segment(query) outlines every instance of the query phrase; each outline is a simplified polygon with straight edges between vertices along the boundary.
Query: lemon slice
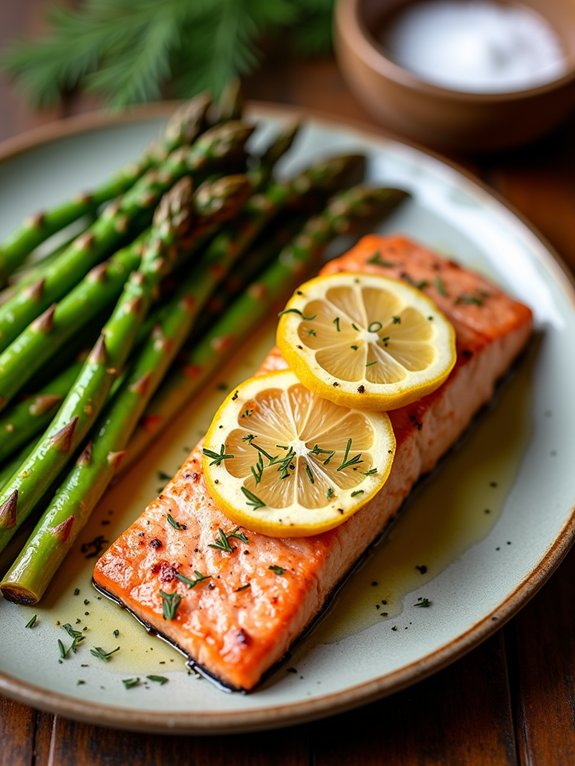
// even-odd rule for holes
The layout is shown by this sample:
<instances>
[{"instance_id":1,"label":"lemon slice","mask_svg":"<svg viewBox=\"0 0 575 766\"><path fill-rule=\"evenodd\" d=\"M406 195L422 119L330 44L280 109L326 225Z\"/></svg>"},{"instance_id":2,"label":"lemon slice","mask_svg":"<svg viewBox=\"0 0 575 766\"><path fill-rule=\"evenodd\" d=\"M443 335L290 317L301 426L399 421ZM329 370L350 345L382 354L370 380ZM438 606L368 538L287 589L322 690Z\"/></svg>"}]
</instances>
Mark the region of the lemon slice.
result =
<instances>
[{"instance_id":1,"label":"lemon slice","mask_svg":"<svg viewBox=\"0 0 575 766\"><path fill-rule=\"evenodd\" d=\"M371 410L388 410L398 408L429 394L444 382L456 362L455 335L452 326L431 300L419 290L400 281L380 276L341 272L312 279L301 286L294 294L281 314L277 332L277 344L288 364L305 386L320 396L342 405Z\"/></svg>"},{"instance_id":2,"label":"lemon slice","mask_svg":"<svg viewBox=\"0 0 575 766\"><path fill-rule=\"evenodd\" d=\"M384 485L390 470L395 449L395 440L390 421L385 413L365 412L338 405L318 397L303 386L291 371L280 371L249 378L237 387L226 399L217 412L205 438L203 449L203 469L209 493L226 515L236 523L254 531L277 537L293 537L310 535L326 531L342 523L360 508Z\"/></svg>"}]
</instances>

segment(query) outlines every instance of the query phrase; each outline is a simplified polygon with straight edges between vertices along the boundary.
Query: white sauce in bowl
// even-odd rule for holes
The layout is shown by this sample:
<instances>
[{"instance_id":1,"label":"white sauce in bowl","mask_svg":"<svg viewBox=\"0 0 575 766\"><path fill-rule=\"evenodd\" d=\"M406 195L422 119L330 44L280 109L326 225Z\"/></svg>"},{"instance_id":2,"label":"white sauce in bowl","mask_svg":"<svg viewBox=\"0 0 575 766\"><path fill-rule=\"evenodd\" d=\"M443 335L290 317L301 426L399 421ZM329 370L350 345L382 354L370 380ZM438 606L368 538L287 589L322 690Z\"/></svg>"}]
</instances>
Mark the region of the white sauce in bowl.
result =
<instances>
[{"instance_id":1,"label":"white sauce in bowl","mask_svg":"<svg viewBox=\"0 0 575 766\"><path fill-rule=\"evenodd\" d=\"M486 0L430 0L409 5L395 16L383 30L380 39L388 55L399 65L431 83L454 90L478 93L491 93L521 90L544 84L561 76L566 72L566 61L559 39L547 20L530 8L517 5L503 5Z\"/></svg>"}]
</instances>

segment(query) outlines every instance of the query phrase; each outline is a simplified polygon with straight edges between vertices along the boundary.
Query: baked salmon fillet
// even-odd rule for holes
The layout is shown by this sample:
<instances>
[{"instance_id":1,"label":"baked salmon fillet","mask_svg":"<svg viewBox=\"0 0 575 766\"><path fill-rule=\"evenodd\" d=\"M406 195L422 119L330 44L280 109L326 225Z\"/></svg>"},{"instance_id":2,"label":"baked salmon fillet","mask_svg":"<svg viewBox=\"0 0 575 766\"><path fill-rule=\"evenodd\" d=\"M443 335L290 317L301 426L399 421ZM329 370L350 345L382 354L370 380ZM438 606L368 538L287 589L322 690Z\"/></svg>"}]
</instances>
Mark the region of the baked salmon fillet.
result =
<instances>
[{"instance_id":1,"label":"baked salmon fillet","mask_svg":"<svg viewBox=\"0 0 575 766\"><path fill-rule=\"evenodd\" d=\"M186 654L195 666L231 690L252 690L320 611L334 589L366 549L393 520L417 479L433 469L440 458L459 437L475 413L491 398L495 385L527 342L532 329L532 311L478 275L405 238L368 235L343 256L325 266L323 273L346 271L378 273L405 280L423 289L454 324L457 341L457 362L447 381L435 392L390 414L397 442L395 459L387 483L375 497L335 530L303 538L274 538L240 528L232 539L232 553L212 547L221 529L230 534L236 526L220 511L207 492L202 473L202 450L200 442L162 493L98 560L93 576L96 587L129 609L135 616ZM182 597L175 614L164 617L162 594L178 593ZM275 348L264 361L262 372L287 366ZM191 588L175 575L182 575L197 583Z\"/></svg>"}]
</instances>

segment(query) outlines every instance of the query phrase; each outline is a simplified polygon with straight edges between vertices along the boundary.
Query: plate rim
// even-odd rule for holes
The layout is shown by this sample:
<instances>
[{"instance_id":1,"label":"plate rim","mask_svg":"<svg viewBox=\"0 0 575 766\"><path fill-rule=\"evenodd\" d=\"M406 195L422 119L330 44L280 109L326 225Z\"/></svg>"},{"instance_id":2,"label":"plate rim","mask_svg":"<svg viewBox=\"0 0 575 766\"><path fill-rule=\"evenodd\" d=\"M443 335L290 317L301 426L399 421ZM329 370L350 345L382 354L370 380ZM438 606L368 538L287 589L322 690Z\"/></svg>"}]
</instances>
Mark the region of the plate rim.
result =
<instances>
[{"instance_id":1,"label":"plate rim","mask_svg":"<svg viewBox=\"0 0 575 766\"><path fill-rule=\"evenodd\" d=\"M399 691L439 671L473 649L497 631L533 597L560 565L575 542L575 505L570 511L565 523L536 565L503 602L454 639L398 670L313 699L248 709L213 712L148 711L83 700L31 684L0 671L0 693L17 701L51 713L87 723L127 730L179 734L213 734L257 731L302 723L330 715L335 715ZM450 168L475 188L500 205L543 246L533 255L552 270L565 295L575 308L575 277L555 249L533 225L498 193L465 168L434 151L361 122L301 106L248 100L245 113L262 117L291 117L313 122L328 129L352 130L369 139L408 147ZM51 122L0 143L0 165L31 150L73 137L120 125L137 123L171 114L182 101L167 101L133 107L121 113L98 110Z\"/></svg>"}]
</instances>

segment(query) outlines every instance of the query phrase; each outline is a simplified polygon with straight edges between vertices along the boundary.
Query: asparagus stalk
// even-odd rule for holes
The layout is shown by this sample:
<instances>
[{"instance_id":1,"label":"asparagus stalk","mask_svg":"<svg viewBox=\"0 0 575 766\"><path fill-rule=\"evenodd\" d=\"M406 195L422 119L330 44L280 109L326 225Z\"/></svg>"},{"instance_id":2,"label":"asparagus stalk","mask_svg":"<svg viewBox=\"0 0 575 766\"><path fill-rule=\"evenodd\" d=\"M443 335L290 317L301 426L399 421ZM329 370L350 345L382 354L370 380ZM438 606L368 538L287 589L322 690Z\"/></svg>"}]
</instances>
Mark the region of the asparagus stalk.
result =
<instances>
[{"instance_id":1,"label":"asparagus stalk","mask_svg":"<svg viewBox=\"0 0 575 766\"><path fill-rule=\"evenodd\" d=\"M52 305L46 312L28 326L0 355L0 409L6 406L48 359L52 357L104 307L117 299L128 276L138 265L148 234L144 233L135 243L119 251L107 262L96 267L57 304ZM237 180L233 176L217 180L205 182L193 197L191 214L195 216L196 224L186 244L186 249L189 253L199 246L215 229L217 223L221 222L223 208L226 217L235 212L245 196L246 182L242 179L239 190ZM8 448L1 445L6 441L0 429L0 454Z\"/></svg>"},{"instance_id":2,"label":"asparagus stalk","mask_svg":"<svg viewBox=\"0 0 575 766\"><path fill-rule=\"evenodd\" d=\"M56 416L34 449L10 479L0 493L0 549L2 551L42 497L53 479L68 462L94 422L105 403L114 380L120 371L135 340L137 332L163 274L169 269L174 257L173 245L187 233L191 224L189 213L192 192L190 179L184 179L162 200L155 216L152 234L144 252L140 268L131 274L113 313Z\"/></svg>"},{"instance_id":3,"label":"asparagus stalk","mask_svg":"<svg viewBox=\"0 0 575 766\"><path fill-rule=\"evenodd\" d=\"M126 233L138 223L147 224L159 199L179 178L189 175L196 180L218 169L233 168L245 159L245 144L255 128L239 122L230 122L210 128L198 138L191 147L177 149L168 156L160 170L151 170L144 175L122 196L108 206L100 218L82 235L77 239L48 267L43 279L0 306L0 350L6 348L30 323L64 295L94 266L98 263L126 237Z\"/></svg>"},{"instance_id":4,"label":"asparagus stalk","mask_svg":"<svg viewBox=\"0 0 575 766\"><path fill-rule=\"evenodd\" d=\"M168 122L163 135L143 156L138 162L126 167L91 192L79 194L74 198L25 220L0 246L0 285L4 284L7 279L34 249L51 236L85 215L94 211L102 204L122 194L132 187L141 176L152 168L157 168L164 160L167 154L179 147L191 143L204 129L206 117L211 100L207 95L202 94L175 112Z\"/></svg>"},{"instance_id":5,"label":"asparagus stalk","mask_svg":"<svg viewBox=\"0 0 575 766\"><path fill-rule=\"evenodd\" d=\"M166 380L152 400L130 442L120 470L124 471L140 457L150 444L201 388L204 383L266 318L275 307L280 307L304 278L318 268L322 255L330 241L339 236L349 234L362 223L382 220L407 198L408 194L400 189L357 186L333 196L323 212L311 218L294 238L282 249L277 258L245 292L241 294L202 338L182 355Z\"/></svg>"},{"instance_id":6,"label":"asparagus stalk","mask_svg":"<svg viewBox=\"0 0 575 766\"><path fill-rule=\"evenodd\" d=\"M68 366L58 375L50 381L39 391L17 403L0 418L0 461L6 460L41 431L48 426L74 383L83 365L83 360L79 359Z\"/></svg>"},{"instance_id":7,"label":"asparagus stalk","mask_svg":"<svg viewBox=\"0 0 575 766\"><path fill-rule=\"evenodd\" d=\"M209 286L190 275L170 303L161 313L148 343L136 357L129 375L107 406L96 428L94 438L86 447L38 522L28 541L0 584L0 588L7 599L19 603L32 604L38 602L66 554L73 544L95 506L116 473L124 455L124 449L146 406L184 342L209 294Z\"/></svg>"}]
</instances>

